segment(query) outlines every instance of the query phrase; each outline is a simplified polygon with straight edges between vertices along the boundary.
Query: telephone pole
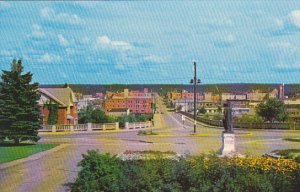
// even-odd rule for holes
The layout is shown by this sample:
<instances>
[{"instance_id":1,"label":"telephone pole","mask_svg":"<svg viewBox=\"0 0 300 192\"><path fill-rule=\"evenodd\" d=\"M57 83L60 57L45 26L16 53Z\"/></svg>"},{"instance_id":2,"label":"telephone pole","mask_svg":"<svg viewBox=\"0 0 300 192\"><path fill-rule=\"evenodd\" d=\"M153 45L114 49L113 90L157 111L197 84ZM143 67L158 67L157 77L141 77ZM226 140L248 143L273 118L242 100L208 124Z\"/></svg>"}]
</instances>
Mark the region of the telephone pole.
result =
<instances>
[{"instance_id":1,"label":"telephone pole","mask_svg":"<svg viewBox=\"0 0 300 192\"><path fill-rule=\"evenodd\" d=\"M196 85L201 83L200 79L197 80L197 76L195 75L197 75L196 70L196 62L194 62L194 77L195 78L191 79L190 83L193 84L194 84L194 133L196 133L196 121L197 123L196 118L197 114L196 113L196 102L197 104L196 99Z\"/></svg>"}]
</instances>

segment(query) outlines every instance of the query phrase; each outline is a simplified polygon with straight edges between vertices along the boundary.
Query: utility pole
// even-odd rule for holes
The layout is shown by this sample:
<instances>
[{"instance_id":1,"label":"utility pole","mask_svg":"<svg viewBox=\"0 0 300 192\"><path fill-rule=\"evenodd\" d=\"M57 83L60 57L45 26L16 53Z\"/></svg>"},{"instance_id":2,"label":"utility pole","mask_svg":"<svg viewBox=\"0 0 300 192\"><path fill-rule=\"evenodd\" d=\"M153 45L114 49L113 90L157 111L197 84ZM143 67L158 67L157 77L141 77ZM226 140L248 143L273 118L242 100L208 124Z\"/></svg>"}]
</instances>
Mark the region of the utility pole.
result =
<instances>
[{"instance_id":1,"label":"utility pole","mask_svg":"<svg viewBox=\"0 0 300 192\"><path fill-rule=\"evenodd\" d=\"M196 62L194 62L194 133L196 133L196 114L197 116L196 111Z\"/></svg>"},{"instance_id":2,"label":"utility pole","mask_svg":"<svg viewBox=\"0 0 300 192\"><path fill-rule=\"evenodd\" d=\"M199 85L201 82L199 78L197 81L196 66L196 62L194 62L194 77L195 78L191 79L190 83L194 84L194 133L196 133L196 121L197 123L196 118L197 114L196 113L196 86L197 82Z\"/></svg>"}]
</instances>

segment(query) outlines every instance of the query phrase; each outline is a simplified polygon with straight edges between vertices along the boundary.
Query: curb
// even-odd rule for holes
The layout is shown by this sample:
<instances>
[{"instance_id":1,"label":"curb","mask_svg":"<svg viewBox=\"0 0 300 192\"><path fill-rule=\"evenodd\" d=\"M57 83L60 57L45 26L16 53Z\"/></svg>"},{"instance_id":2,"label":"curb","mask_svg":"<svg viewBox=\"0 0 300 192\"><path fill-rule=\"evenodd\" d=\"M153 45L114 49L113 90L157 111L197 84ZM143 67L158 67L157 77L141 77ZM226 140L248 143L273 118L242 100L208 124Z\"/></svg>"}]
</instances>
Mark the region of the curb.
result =
<instances>
[{"instance_id":1,"label":"curb","mask_svg":"<svg viewBox=\"0 0 300 192\"><path fill-rule=\"evenodd\" d=\"M56 152L70 145L71 144L61 144L51 149L41 152L31 155L31 156L20 159L14 160L13 161L1 164L0 165L0 170L8 168L16 165L30 161L33 161L41 158L48 154L53 153L51 152Z\"/></svg>"}]
</instances>

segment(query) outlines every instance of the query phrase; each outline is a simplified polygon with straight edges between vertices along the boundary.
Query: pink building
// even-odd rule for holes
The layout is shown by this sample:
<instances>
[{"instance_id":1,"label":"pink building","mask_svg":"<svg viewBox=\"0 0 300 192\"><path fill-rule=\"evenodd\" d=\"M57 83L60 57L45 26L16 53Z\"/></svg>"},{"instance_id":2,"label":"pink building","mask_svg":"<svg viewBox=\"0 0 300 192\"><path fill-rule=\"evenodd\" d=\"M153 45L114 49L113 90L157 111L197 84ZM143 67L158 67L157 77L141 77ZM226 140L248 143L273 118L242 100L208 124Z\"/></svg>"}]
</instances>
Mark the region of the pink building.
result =
<instances>
[{"instance_id":1,"label":"pink building","mask_svg":"<svg viewBox=\"0 0 300 192\"><path fill-rule=\"evenodd\" d=\"M153 99L151 93L148 92L148 89L144 89L144 91L143 92L135 91L129 91L128 89L124 89L124 92L122 92L112 93L111 96L104 100L103 106L106 113L107 113L113 109L129 109L131 114L132 113L137 114L152 113L152 105Z\"/></svg>"}]
</instances>

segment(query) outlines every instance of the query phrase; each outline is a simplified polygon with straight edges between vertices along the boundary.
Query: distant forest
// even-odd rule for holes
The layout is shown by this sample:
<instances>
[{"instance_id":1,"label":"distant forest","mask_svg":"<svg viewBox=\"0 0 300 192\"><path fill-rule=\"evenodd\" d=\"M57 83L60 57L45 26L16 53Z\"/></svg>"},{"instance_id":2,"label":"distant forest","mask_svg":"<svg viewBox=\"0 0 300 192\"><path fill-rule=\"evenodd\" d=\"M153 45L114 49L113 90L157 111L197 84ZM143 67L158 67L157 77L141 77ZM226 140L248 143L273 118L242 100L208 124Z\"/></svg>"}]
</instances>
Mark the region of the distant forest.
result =
<instances>
[{"instance_id":1,"label":"distant forest","mask_svg":"<svg viewBox=\"0 0 300 192\"><path fill-rule=\"evenodd\" d=\"M126 85L120 84L102 85L80 84L68 84L73 90L74 92L78 92L84 95L95 95L95 93L100 92L112 91L114 92L119 91L123 91L126 87L130 90L136 90L143 91L144 88L148 88L149 92L153 91L154 92L161 92L178 91L185 90L189 91L193 91L193 85L165 84L138 84ZM205 92L222 93L228 92L238 94L249 92L253 90L259 89L263 92L271 91L276 88L279 90L280 84L207 84L205 85L197 85L197 92L201 92L201 93ZM291 96L296 93L300 93L300 84L285 84L285 95ZM63 87L66 85L40 85L40 87Z\"/></svg>"}]
</instances>

